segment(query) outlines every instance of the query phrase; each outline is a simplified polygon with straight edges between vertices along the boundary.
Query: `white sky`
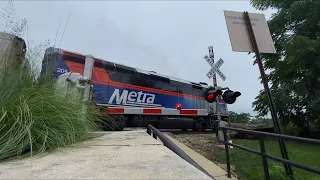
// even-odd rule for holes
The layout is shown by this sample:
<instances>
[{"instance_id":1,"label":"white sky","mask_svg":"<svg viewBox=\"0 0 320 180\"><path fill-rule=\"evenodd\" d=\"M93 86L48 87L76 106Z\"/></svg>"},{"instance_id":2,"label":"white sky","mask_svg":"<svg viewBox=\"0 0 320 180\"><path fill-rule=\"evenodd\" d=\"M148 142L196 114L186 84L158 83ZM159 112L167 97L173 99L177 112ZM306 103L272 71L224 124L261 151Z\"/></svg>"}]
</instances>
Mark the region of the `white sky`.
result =
<instances>
[{"instance_id":1,"label":"white sky","mask_svg":"<svg viewBox=\"0 0 320 180\"><path fill-rule=\"evenodd\" d=\"M50 39L53 45L59 22L61 23L56 45L58 45L70 12L71 16L61 43L60 48L85 54L91 54L96 57L142 69L153 70L159 73L177 77L196 82L206 82L212 85L212 81L205 77L210 68L203 58L208 52L208 46L213 45L216 59L223 58L225 63L220 68L227 78L224 82L218 77L218 86L225 86L242 93L235 104L229 106L229 110L237 112L247 112L256 115L251 106L253 100L263 86L258 80L259 74L258 66L253 66L252 56L245 53L233 52L231 46L223 12L223 10L256 12L260 12L251 7L248 1L237 1L130 1L14 1L16 18L26 18L28 22L28 39L38 42ZM263 11L268 20L275 10ZM7 1L0 1L0 8L6 7Z\"/></svg>"}]
</instances>

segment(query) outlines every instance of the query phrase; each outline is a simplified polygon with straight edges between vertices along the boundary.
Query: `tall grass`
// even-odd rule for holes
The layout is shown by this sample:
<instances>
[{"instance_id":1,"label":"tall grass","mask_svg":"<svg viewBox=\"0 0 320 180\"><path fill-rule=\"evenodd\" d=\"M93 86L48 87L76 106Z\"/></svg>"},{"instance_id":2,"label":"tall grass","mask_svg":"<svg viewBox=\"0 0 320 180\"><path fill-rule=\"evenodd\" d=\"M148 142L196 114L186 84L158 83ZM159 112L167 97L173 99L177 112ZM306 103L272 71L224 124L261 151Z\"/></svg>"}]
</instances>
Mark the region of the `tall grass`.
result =
<instances>
[{"instance_id":1,"label":"tall grass","mask_svg":"<svg viewBox=\"0 0 320 180\"><path fill-rule=\"evenodd\" d=\"M1 71L0 69L0 157L0 161L14 156L18 156L27 153L36 154L48 150L69 145L86 139L90 136L90 132L94 130L96 125L95 121L99 119L100 115L94 106L87 104L88 111L84 115L81 100L73 91L63 96L59 95L56 90L54 82L48 80L48 76L37 78L32 71L20 67L18 68L11 68Z\"/></svg>"}]
</instances>

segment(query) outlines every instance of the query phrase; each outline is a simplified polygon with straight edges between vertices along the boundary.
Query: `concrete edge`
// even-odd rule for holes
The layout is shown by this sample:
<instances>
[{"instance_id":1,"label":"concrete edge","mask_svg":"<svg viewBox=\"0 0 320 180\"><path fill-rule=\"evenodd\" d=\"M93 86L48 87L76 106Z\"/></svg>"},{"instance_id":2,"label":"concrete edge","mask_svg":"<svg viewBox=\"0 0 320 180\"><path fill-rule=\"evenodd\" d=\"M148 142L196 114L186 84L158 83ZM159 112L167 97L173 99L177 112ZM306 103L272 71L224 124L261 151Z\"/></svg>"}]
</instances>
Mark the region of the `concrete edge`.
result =
<instances>
[{"instance_id":1,"label":"concrete edge","mask_svg":"<svg viewBox=\"0 0 320 180\"><path fill-rule=\"evenodd\" d=\"M193 150L187 146L167 134L164 135L166 136L182 150L191 158L205 170L212 176L217 180L239 180L235 177L228 178L227 176L227 172L223 169L214 163L198 153Z\"/></svg>"}]
</instances>

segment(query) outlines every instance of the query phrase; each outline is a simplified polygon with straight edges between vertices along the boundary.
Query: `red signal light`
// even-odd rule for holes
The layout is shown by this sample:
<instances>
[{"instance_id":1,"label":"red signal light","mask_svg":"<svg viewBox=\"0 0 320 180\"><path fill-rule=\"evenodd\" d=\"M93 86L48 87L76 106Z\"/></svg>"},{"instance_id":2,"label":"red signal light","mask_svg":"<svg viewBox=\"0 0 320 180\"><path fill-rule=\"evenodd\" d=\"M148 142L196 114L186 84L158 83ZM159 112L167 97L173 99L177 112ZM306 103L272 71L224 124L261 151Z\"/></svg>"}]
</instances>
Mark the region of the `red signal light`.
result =
<instances>
[{"instance_id":1,"label":"red signal light","mask_svg":"<svg viewBox=\"0 0 320 180\"><path fill-rule=\"evenodd\" d=\"M204 93L204 97L207 102L209 103L213 103L215 101L216 97L217 97L222 94L222 90L221 89L217 89L211 86L212 87L207 88Z\"/></svg>"},{"instance_id":2,"label":"red signal light","mask_svg":"<svg viewBox=\"0 0 320 180\"><path fill-rule=\"evenodd\" d=\"M210 100L214 100L215 96L214 94L210 94L209 96L208 94L208 99Z\"/></svg>"}]
</instances>

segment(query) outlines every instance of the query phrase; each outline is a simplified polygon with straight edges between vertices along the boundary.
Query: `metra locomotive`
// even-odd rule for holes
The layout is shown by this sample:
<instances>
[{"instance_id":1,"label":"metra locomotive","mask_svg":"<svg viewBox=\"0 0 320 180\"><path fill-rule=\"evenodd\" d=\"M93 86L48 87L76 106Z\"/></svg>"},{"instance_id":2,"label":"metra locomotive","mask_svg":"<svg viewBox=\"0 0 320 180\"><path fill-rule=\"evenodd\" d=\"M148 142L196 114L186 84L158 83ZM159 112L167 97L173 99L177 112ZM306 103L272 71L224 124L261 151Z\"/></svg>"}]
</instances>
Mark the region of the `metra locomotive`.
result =
<instances>
[{"instance_id":1,"label":"metra locomotive","mask_svg":"<svg viewBox=\"0 0 320 180\"><path fill-rule=\"evenodd\" d=\"M113 114L113 116L125 120L127 126L144 126L150 123L160 128L180 128L184 130L191 128L195 131L201 129L214 128L213 122L215 118L214 109L203 97L204 92L208 86L206 83L196 83L180 79L159 74L152 71L148 71L130 67L96 58L95 59L92 73L93 89L92 87L93 98L97 106L107 106L108 114ZM57 77L62 74L68 72L73 72L83 74L85 61L85 56L80 54L51 47L46 50L42 65L42 73L45 73L49 67L53 67L53 76ZM228 117L227 106L221 99L219 106L223 118ZM124 126L117 129L122 130ZM176 108L179 104L179 109Z\"/></svg>"}]
</instances>

